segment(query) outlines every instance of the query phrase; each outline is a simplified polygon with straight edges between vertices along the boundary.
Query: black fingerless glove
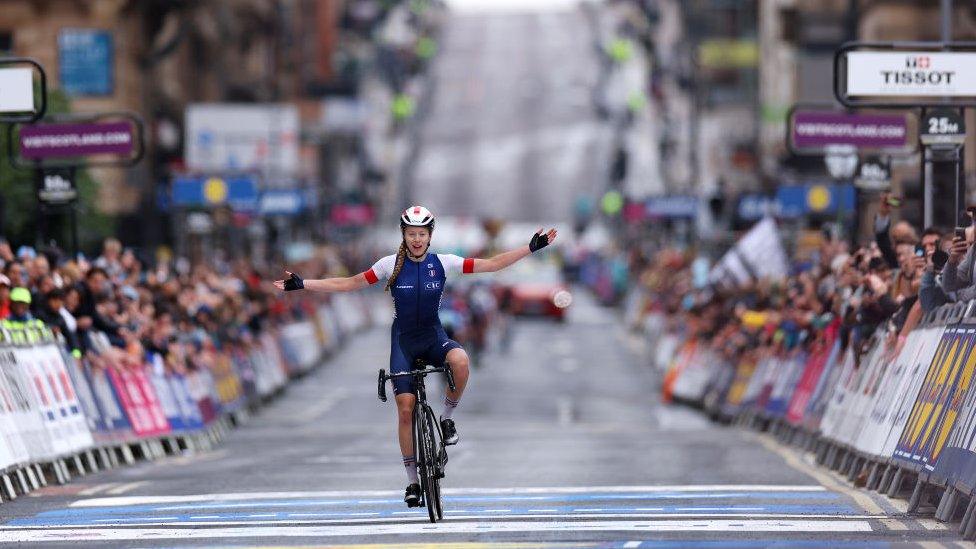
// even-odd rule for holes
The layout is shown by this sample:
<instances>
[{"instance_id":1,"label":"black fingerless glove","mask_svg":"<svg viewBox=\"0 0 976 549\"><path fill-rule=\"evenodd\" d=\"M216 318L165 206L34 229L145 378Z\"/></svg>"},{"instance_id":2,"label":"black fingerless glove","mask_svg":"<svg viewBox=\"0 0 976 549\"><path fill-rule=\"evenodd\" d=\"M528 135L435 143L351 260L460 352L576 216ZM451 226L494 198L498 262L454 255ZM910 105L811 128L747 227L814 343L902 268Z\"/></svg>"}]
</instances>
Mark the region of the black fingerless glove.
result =
<instances>
[{"instance_id":1,"label":"black fingerless glove","mask_svg":"<svg viewBox=\"0 0 976 549\"><path fill-rule=\"evenodd\" d=\"M534 252L545 247L549 244L548 237L546 234L540 233L535 233L529 243L530 252Z\"/></svg>"},{"instance_id":2,"label":"black fingerless glove","mask_svg":"<svg viewBox=\"0 0 976 549\"><path fill-rule=\"evenodd\" d=\"M291 291L304 289L304 280L298 275L294 273L291 273L291 277L284 281L284 291Z\"/></svg>"}]
</instances>

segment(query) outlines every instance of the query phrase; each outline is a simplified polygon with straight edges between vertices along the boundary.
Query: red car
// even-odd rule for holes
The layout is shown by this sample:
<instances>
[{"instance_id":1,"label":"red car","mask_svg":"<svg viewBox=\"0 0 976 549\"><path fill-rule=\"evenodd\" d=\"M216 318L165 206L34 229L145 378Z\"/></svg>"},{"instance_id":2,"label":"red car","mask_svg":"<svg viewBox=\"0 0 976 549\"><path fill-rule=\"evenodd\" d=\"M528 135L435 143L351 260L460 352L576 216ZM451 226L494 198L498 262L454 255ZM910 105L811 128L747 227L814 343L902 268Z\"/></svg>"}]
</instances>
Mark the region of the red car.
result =
<instances>
[{"instance_id":1,"label":"red car","mask_svg":"<svg viewBox=\"0 0 976 549\"><path fill-rule=\"evenodd\" d=\"M527 258L501 272L496 278L495 293L501 310L507 310L514 315L541 316L549 317L559 321L565 320L565 314L573 299L570 291L563 279L560 269L551 263Z\"/></svg>"}]
</instances>

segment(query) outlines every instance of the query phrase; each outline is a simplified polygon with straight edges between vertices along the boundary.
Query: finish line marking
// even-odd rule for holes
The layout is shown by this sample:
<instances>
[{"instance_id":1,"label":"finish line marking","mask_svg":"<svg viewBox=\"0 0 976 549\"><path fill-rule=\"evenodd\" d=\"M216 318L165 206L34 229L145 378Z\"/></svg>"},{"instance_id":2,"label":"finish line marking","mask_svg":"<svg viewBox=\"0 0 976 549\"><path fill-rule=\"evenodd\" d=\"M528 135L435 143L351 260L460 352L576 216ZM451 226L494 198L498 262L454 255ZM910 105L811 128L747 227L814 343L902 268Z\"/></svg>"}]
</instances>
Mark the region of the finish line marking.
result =
<instances>
[{"instance_id":1,"label":"finish line marking","mask_svg":"<svg viewBox=\"0 0 976 549\"><path fill-rule=\"evenodd\" d=\"M703 492L726 491L771 492L824 492L828 490L823 486L815 485L664 485L660 486L564 487L512 488L456 488L442 490L445 496L464 495L502 495L539 494L583 494L593 492L620 493L651 492ZM387 497L402 496L400 491L320 491L298 492L253 492L172 496L137 496L103 497L80 500L72 503L70 507L94 507L168 503L235 501L255 499L327 498L332 497Z\"/></svg>"},{"instance_id":2,"label":"finish line marking","mask_svg":"<svg viewBox=\"0 0 976 549\"><path fill-rule=\"evenodd\" d=\"M641 532L814 532L849 533L874 531L867 521L833 520L670 520L659 521L639 520L635 521L553 522L491 522L461 523L445 522L434 525L421 523L336 526L316 526L248 527L201 529L197 528L106 528L41 530L37 529L0 531L0 542L15 543L81 541L113 541L179 539L318 537L350 536L460 534L514 532L597 532L618 531Z\"/></svg>"},{"instance_id":3,"label":"finish line marking","mask_svg":"<svg viewBox=\"0 0 976 549\"><path fill-rule=\"evenodd\" d=\"M689 513L625 513L603 514L529 514L495 515L456 514L446 509L445 516L452 521L480 521L491 520L490 524L501 523L514 519L565 519L578 521L582 519L643 519L647 520L668 519L674 520L678 519L725 520L737 519L768 520L802 520L829 519L836 522L872 520L885 521L886 515L861 515L811 514L742 513L703 514ZM428 524L427 515L419 515L420 511L401 511L397 516L383 517L371 517L335 519L306 519L286 518L274 520L245 520L227 519L215 516L194 517L176 522L155 522L176 519L176 517L142 517L142 521L129 524L116 524L120 527L170 527L177 528L185 526L201 527L210 526L220 527L233 526L339 525L384 523L396 525L412 522ZM105 524L83 523L65 523L61 524L29 524L13 526L0 526L0 536L4 531L103 528ZM130 518L112 519L116 522L139 520ZM313 512L293 516L316 516Z\"/></svg>"}]
</instances>

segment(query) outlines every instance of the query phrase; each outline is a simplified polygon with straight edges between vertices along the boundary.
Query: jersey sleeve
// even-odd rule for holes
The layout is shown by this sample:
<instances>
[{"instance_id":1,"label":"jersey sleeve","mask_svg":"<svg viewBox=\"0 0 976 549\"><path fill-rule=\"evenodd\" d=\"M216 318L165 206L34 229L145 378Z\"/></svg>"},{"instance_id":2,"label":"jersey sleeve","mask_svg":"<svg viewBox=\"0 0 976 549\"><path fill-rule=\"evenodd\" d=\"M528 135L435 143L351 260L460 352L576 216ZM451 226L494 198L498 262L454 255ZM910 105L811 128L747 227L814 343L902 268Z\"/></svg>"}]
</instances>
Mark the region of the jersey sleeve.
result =
<instances>
[{"instance_id":1,"label":"jersey sleeve","mask_svg":"<svg viewBox=\"0 0 976 549\"><path fill-rule=\"evenodd\" d=\"M396 255L389 255L380 259L369 269L363 273L366 279L370 285L377 283L378 281L387 279L391 276L395 266L396 260Z\"/></svg>"},{"instance_id":2,"label":"jersey sleeve","mask_svg":"<svg viewBox=\"0 0 976 549\"><path fill-rule=\"evenodd\" d=\"M459 256L451 254L437 254L445 270L445 275L469 274L473 273L474 259L472 258L463 258Z\"/></svg>"}]
</instances>

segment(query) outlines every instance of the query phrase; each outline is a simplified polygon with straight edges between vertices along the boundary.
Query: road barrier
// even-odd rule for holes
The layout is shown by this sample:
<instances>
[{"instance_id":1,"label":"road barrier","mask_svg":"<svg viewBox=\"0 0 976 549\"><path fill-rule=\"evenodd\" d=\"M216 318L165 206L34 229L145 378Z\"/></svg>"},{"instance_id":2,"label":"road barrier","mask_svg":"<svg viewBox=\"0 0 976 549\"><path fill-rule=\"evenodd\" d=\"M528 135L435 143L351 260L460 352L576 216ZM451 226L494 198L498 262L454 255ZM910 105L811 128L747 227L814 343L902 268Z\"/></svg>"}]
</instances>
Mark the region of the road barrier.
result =
<instances>
[{"instance_id":1,"label":"road barrier","mask_svg":"<svg viewBox=\"0 0 976 549\"><path fill-rule=\"evenodd\" d=\"M105 334L92 334L92 352L76 359L57 336L45 328L0 329L0 500L12 499L52 482L67 483L73 476L157 457L213 447L233 425L243 423L256 408L282 391L289 380L307 374L338 348L348 335L370 324L370 309L363 297L336 295L328 304L302 304L305 318L264 330L262 334L217 348L207 339L191 357L172 352L166 357L150 352L139 358L111 346Z\"/></svg>"},{"instance_id":2,"label":"road barrier","mask_svg":"<svg viewBox=\"0 0 976 549\"><path fill-rule=\"evenodd\" d=\"M726 421L771 432L779 440L814 452L818 463L844 474L857 485L895 497L908 497L908 513L930 513L943 522L959 521L965 539L976 538L976 301L949 305L928 313L899 349L884 329L878 329L859 354L841 342L839 321L817 330L805 345L748 351L737 357L724 356L707 341L667 331L667 321L657 318L643 324L650 341L658 348L651 356L652 365L663 370L663 398L689 402Z\"/></svg>"}]
</instances>

